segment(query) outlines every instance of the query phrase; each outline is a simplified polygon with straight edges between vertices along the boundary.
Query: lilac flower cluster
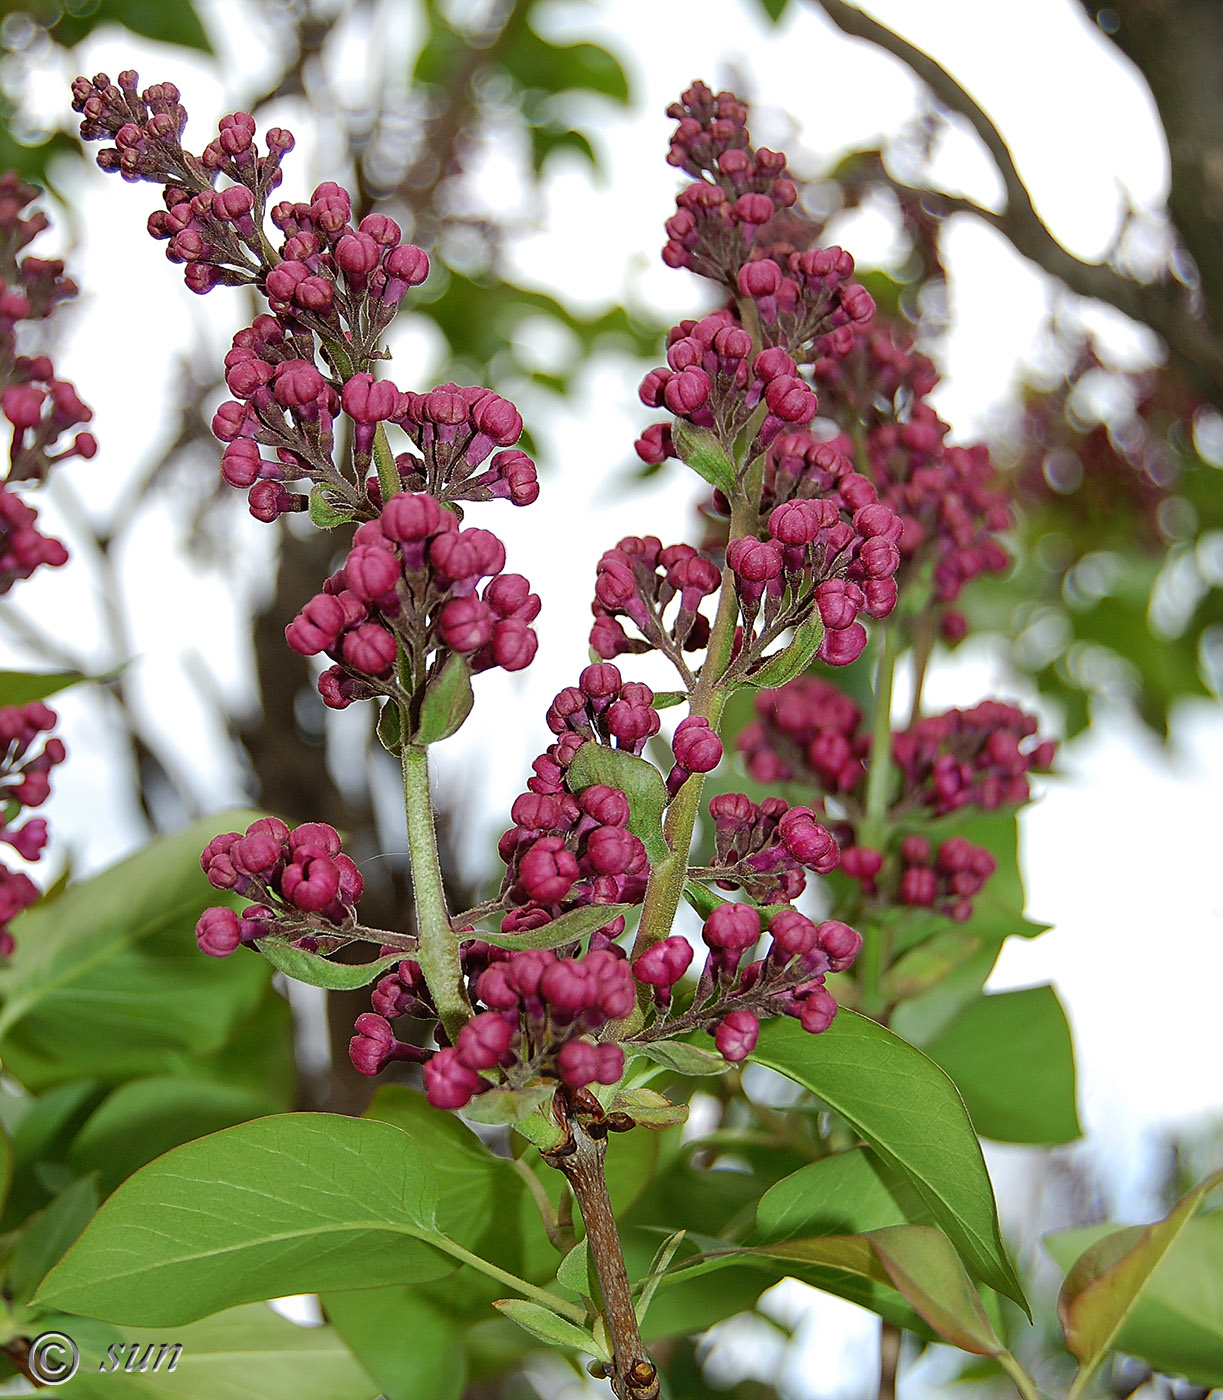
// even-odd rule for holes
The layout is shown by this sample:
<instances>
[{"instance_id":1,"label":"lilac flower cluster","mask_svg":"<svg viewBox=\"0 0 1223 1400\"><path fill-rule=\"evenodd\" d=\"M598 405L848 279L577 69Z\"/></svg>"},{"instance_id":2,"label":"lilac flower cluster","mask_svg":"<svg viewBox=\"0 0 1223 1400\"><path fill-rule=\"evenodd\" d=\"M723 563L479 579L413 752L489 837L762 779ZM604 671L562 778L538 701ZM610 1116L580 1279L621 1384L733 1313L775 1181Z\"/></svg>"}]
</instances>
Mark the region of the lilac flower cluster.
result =
<instances>
[{"instance_id":1,"label":"lilac flower cluster","mask_svg":"<svg viewBox=\"0 0 1223 1400\"><path fill-rule=\"evenodd\" d=\"M726 308L697 321L685 320L671 330L668 337L667 368L652 369L640 384L639 395L646 407L666 408L677 418L714 433L725 449L729 450L763 402L764 412L746 456L751 461L788 426L810 423L819 408L815 393L798 374L796 363L784 349L775 346L753 354L751 336ZM657 463L674 454L674 429L667 425L648 427L636 445L637 454L648 463Z\"/></svg>"},{"instance_id":2,"label":"lilac flower cluster","mask_svg":"<svg viewBox=\"0 0 1223 1400\"><path fill-rule=\"evenodd\" d=\"M948 425L940 420L927 400L938 381L929 359L911 349L905 336L888 326L855 331L850 352L817 359L812 371L829 407L856 418L863 426L863 456L880 498L901 518L902 530L898 541L908 573L930 568L936 601L947 609L969 581L983 574L1005 573L1011 558L997 536L1010 528L1010 512L985 445L948 446ZM853 451L849 438L841 437L834 445L848 455ZM963 628L958 613L950 623L951 637Z\"/></svg>"},{"instance_id":3,"label":"lilac flower cluster","mask_svg":"<svg viewBox=\"0 0 1223 1400\"><path fill-rule=\"evenodd\" d=\"M693 872L699 878L711 880L724 890L742 889L753 899L763 903L792 902L802 894L806 885L806 871L823 876L837 867L840 853L836 840L809 807L791 806L782 798L769 796L756 803L740 792L715 795L707 807L714 823L715 856L713 865Z\"/></svg>"},{"instance_id":4,"label":"lilac flower cluster","mask_svg":"<svg viewBox=\"0 0 1223 1400\"><path fill-rule=\"evenodd\" d=\"M683 652L703 649L709 638L709 620L700 608L704 600L718 591L721 573L711 560L686 543L664 547L656 536L622 538L615 548L605 552L597 565L590 646L606 662L621 654L661 650L685 673ZM673 619L664 621L664 612L676 598L679 602ZM631 638L620 619L630 621L639 635Z\"/></svg>"},{"instance_id":5,"label":"lilac flower cluster","mask_svg":"<svg viewBox=\"0 0 1223 1400\"><path fill-rule=\"evenodd\" d=\"M290 648L306 657L326 653L336 664L322 674L317 685L326 704L339 710L356 700L384 694L418 708L430 683L452 654L462 655L475 673L497 665L512 672L528 665L535 655L538 640L530 626L541 604L523 576L502 573L506 555L500 540L488 530L459 528L456 517L429 495L404 493L387 502L378 518L358 527L345 563L285 630Z\"/></svg>"},{"instance_id":6,"label":"lilac flower cluster","mask_svg":"<svg viewBox=\"0 0 1223 1400\"><path fill-rule=\"evenodd\" d=\"M765 344L786 347L795 355L813 340L870 321L875 303L862 286L852 282L853 258L838 246L824 249L802 247L803 221L782 215L795 203L797 189L787 173L785 155L763 148L752 150L746 128L747 108L733 93L714 94L701 82L693 84L667 112L678 122L667 160L695 178L677 197L677 211L667 223L668 242L662 253L668 266L688 268L722 284L730 294L754 301Z\"/></svg>"},{"instance_id":7,"label":"lilac flower cluster","mask_svg":"<svg viewBox=\"0 0 1223 1400\"><path fill-rule=\"evenodd\" d=\"M935 850L927 836L913 834L902 837L896 849L896 859L889 863L882 852L869 847L853 847L843 853L842 870L859 883L865 895L879 903L936 909L957 922L966 923L973 913L972 899L985 885L996 870L996 861L988 850L960 836L947 839Z\"/></svg>"},{"instance_id":8,"label":"lilac flower cluster","mask_svg":"<svg viewBox=\"0 0 1223 1400\"><path fill-rule=\"evenodd\" d=\"M29 578L40 566L59 567L69 558L61 542L41 534L37 528L37 511L10 489L18 483L40 484L54 465L74 457L93 458L97 444L91 433L76 433L66 442L64 436L92 418L92 412L80 399L71 383L55 376L53 363L47 355L28 356L17 353L21 326L49 318L60 303L75 296L78 288L64 274L63 262L20 254L49 224L43 211L26 212L40 193L10 172L0 173L0 410L10 429L9 465L0 489L0 595L8 591L16 581Z\"/></svg>"},{"instance_id":9,"label":"lilac flower cluster","mask_svg":"<svg viewBox=\"0 0 1223 1400\"><path fill-rule=\"evenodd\" d=\"M47 822L41 818L23 819L24 813L43 804L50 793L50 770L65 759L65 748L60 738L47 738L36 752L32 751L39 736L53 730L58 720L54 712L40 701L22 705L0 707L0 841L12 847L24 861L37 862L47 841ZM37 899L39 891L27 875L0 864L0 959L9 957L15 943L8 924Z\"/></svg>"},{"instance_id":10,"label":"lilac flower cluster","mask_svg":"<svg viewBox=\"0 0 1223 1400\"><path fill-rule=\"evenodd\" d=\"M281 161L294 145L292 134L276 127L266 133L267 153L259 153L252 116L241 112L222 118L217 136L197 158L181 146L187 117L173 83L156 84L138 93L136 73L126 70L113 85L104 73L75 81L72 99L86 140L114 140L97 155L101 168L163 185L166 208L149 217L150 235L168 242L167 257L184 265L187 285L201 294L218 285L255 285L271 309L237 334L225 363L231 398L213 417L214 434L226 445L221 468L226 482L248 491L251 513L265 522L307 507L308 498L285 483L310 482L321 506L341 519L370 520L383 505L384 477L367 478L382 424L398 425L421 453L401 452L392 467L404 491L426 491L444 503L501 499L527 505L539 494L533 461L515 448L523 425L514 407L487 389L446 384L425 394L404 393L372 372L383 355L379 342L409 290L426 280L429 263L424 250L404 241L400 226L385 214L369 214L354 227L350 194L330 181L317 186L308 202L268 202L282 178ZM353 424L353 462L342 467L334 462L336 416L342 412ZM268 219L283 237L275 248L264 230ZM483 472L473 474L495 448L502 448Z\"/></svg>"},{"instance_id":11,"label":"lilac flower cluster","mask_svg":"<svg viewBox=\"0 0 1223 1400\"><path fill-rule=\"evenodd\" d=\"M345 935L356 925L355 907L365 884L353 860L343 853L339 835L331 826L320 822L305 823L293 828L275 817L257 819L244 833L230 832L215 837L201 854L201 867L212 886L254 901L239 913L225 905L204 910L195 928L200 949L213 956L224 956L271 934L311 951L337 945L326 941L332 934Z\"/></svg>"},{"instance_id":12,"label":"lilac flower cluster","mask_svg":"<svg viewBox=\"0 0 1223 1400\"><path fill-rule=\"evenodd\" d=\"M575 797L564 791L550 794L529 791L517 797L510 812L515 825L503 834L497 850L508 869L502 885L502 898L511 908L500 924L504 933L542 927L569 909L591 905L641 902L650 870L642 842L627 829L630 813L625 793L605 785L592 785ZM598 931L609 939L624 931L622 916Z\"/></svg>"},{"instance_id":13,"label":"lilac flower cluster","mask_svg":"<svg viewBox=\"0 0 1223 1400\"><path fill-rule=\"evenodd\" d=\"M821 797L832 796L845 818L832 824L844 847L840 868L877 901L936 908L962 922L972 914L971 899L995 871L991 853L959 836L945 841L934 854L926 837L897 835L895 856L855 842L855 832L864 812L869 742L858 707L832 684L817 677L803 677L756 699L757 719L739 734L750 774L760 782L796 781L811 786ZM897 784L889 805L889 821L896 824L917 810L938 816L969 807L989 811L1026 802L1030 795L1028 772L1050 768L1056 745L1036 737L1037 721L1013 706L986 700L975 707L923 718L890 739Z\"/></svg>"},{"instance_id":14,"label":"lilac flower cluster","mask_svg":"<svg viewBox=\"0 0 1223 1400\"><path fill-rule=\"evenodd\" d=\"M475 1013L460 1031L456 1045L444 1044L431 1055L397 1039L389 1021L405 1014L428 1017L433 1013L417 964L406 959L377 985L373 997L374 1010L358 1018L349 1051L354 1068L373 1076L394 1060L424 1060L424 1084L429 1101L439 1108L458 1109L499 1080L510 1087L522 1087L548 1078L577 1089L593 1083L614 1084L624 1075L624 1052L618 1044L594 1039L604 1027L631 1014L636 1002L637 985L621 948L600 947L581 955L540 950L509 952L474 939L463 945L463 967ZM439 1027L439 1043L446 1039Z\"/></svg>"},{"instance_id":15,"label":"lilac flower cluster","mask_svg":"<svg viewBox=\"0 0 1223 1400\"><path fill-rule=\"evenodd\" d=\"M749 656L759 656L788 627L798 627L816 611L825 630L816 656L831 665L844 666L859 658L868 638L857 616L886 617L895 605L898 590L893 576L900 564L898 519L876 496L867 479L851 473L839 483L839 493L820 498L787 501L775 507L767 518L768 538L739 537L727 546L726 561L733 571L746 631L759 620L759 632L743 643ZM853 511L850 522L841 518L846 507Z\"/></svg>"}]
</instances>

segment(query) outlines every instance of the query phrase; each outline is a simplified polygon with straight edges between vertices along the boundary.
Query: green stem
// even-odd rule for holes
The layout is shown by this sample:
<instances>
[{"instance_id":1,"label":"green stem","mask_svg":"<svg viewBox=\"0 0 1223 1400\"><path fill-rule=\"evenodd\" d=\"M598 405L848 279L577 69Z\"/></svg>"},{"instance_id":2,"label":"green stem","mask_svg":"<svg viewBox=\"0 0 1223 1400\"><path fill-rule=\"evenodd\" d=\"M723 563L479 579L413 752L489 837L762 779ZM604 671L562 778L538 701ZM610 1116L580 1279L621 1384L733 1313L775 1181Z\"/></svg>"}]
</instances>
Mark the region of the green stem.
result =
<instances>
[{"instance_id":1,"label":"green stem","mask_svg":"<svg viewBox=\"0 0 1223 1400\"><path fill-rule=\"evenodd\" d=\"M633 959L671 933L685 883L694 828L701 803L704 775L694 774L687 779L668 808L664 832L671 853L652 869L645 896L641 919L632 954ZM707 719L711 730L717 731L727 696L719 684L729 663L739 613L733 571L723 568L718 608L700 675L690 700L689 714ZM731 525L731 538L743 533L747 506L736 506Z\"/></svg>"},{"instance_id":2,"label":"green stem","mask_svg":"<svg viewBox=\"0 0 1223 1400\"><path fill-rule=\"evenodd\" d=\"M409 854L419 938L417 959L432 999L452 1044L472 1014L463 984L458 941L450 926L444 895L430 792L427 747L403 743L402 764ZM402 727L406 733L409 725L405 715Z\"/></svg>"},{"instance_id":3,"label":"green stem","mask_svg":"<svg viewBox=\"0 0 1223 1400\"><path fill-rule=\"evenodd\" d=\"M445 1236L430 1234L425 1237L428 1243L493 1279L505 1284L523 1296L538 1302L552 1312L560 1315L585 1328L586 1322L585 1310L496 1266L489 1261L471 1252Z\"/></svg>"},{"instance_id":4,"label":"green stem","mask_svg":"<svg viewBox=\"0 0 1223 1400\"><path fill-rule=\"evenodd\" d=\"M400 492L402 487L395 461L386 432L384 423L379 422L376 427L373 443L373 454L382 499L384 503Z\"/></svg>"},{"instance_id":5,"label":"green stem","mask_svg":"<svg viewBox=\"0 0 1223 1400\"><path fill-rule=\"evenodd\" d=\"M1004 1350L995 1358L1011 1377L1024 1400L1046 1400L1046 1398L1020 1364L1010 1352ZM1072 1388L1070 1394L1074 1393Z\"/></svg>"},{"instance_id":6,"label":"green stem","mask_svg":"<svg viewBox=\"0 0 1223 1400\"><path fill-rule=\"evenodd\" d=\"M880 850L886 834L889 798L893 774L891 756L891 706L896 657L895 628L885 624L881 627L880 650L876 678L874 711L864 816L859 826L857 839L859 844ZM866 1014L876 1018L886 1009L881 984L890 959L890 934L878 927L868 932L863 953L863 979L861 1009Z\"/></svg>"}]
</instances>

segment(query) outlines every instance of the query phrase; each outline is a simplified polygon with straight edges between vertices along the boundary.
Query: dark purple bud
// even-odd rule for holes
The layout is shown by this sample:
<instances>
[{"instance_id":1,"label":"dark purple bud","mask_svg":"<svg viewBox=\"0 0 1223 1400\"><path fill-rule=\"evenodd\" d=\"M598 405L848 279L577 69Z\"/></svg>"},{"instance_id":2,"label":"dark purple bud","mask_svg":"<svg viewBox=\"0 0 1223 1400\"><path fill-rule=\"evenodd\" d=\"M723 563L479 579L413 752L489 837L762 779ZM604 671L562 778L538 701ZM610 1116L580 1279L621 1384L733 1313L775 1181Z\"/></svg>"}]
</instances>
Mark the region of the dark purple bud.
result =
<instances>
[{"instance_id":1,"label":"dark purple bud","mask_svg":"<svg viewBox=\"0 0 1223 1400\"><path fill-rule=\"evenodd\" d=\"M656 988L670 988L684 975L692 961L693 949L686 939L679 935L673 935L649 947L633 964L633 972L640 981Z\"/></svg>"},{"instance_id":2,"label":"dark purple bud","mask_svg":"<svg viewBox=\"0 0 1223 1400\"><path fill-rule=\"evenodd\" d=\"M676 763L690 773L706 773L712 771L722 759L723 749L722 743L717 733L710 729L708 720L700 716L689 716L679 723L673 739L672 746Z\"/></svg>"},{"instance_id":3,"label":"dark purple bud","mask_svg":"<svg viewBox=\"0 0 1223 1400\"><path fill-rule=\"evenodd\" d=\"M737 1063L747 1058L756 1045L759 1033L759 1022L756 1016L745 1010L737 1010L729 1013L718 1025L714 1033L717 1049L728 1062Z\"/></svg>"},{"instance_id":4,"label":"dark purple bud","mask_svg":"<svg viewBox=\"0 0 1223 1400\"><path fill-rule=\"evenodd\" d=\"M202 951L210 956L221 957L231 955L242 943L241 921L233 910L227 907L212 907L204 911L196 925L197 944Z\"/></svg>"},{"instance_id":5,"label":"dark purple bud","mask_svg":"<svg viewBox=\"0 0 1223 1400\"><path fill-rule=\"evenodd\" d=\"M742 953L758 941L761 930L759 911L747 904L726 903L714 910L704 923L702 936L708 947Z\"/></svg>"},{"instance_id":6,"label":"dark purple bud","mask_svg":"<svg viewBox=\"0 0 1223 1400\"><path fill-rule=\"evenodd\" d=\"M486 1085L479 1075L462 1063L457 1049L445 1048L437 1051L424 1067L423 1074L427 1099L434 1107L446 1109L461 1109Z\"/></svg>"},{"instance_id":7,"label":"dark purple bud","mask_svg":"<svg viewBox=\"0 0 1223 1400\"><path fill-rule=\"evenodd\" d=\"M471 1070L490 1069L497 1065L503 1056L507 1053L515 1035L514 1029L504 1017L494 1012L487 1012L474 1016L460 1031L457 1044L458 1058Z\"/></svg>"}]
</instances>

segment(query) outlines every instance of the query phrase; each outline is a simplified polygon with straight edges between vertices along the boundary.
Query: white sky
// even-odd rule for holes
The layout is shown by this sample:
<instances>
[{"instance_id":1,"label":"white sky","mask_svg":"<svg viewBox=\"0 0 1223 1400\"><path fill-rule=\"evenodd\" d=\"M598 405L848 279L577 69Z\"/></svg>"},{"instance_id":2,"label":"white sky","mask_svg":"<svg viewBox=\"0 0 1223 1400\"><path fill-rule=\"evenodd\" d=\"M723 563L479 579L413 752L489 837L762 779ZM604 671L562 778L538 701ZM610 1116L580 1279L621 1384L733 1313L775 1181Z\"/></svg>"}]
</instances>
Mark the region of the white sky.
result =
<instances>
[{"instance_id":1,"label":"white sky","mask_svg":"<svg viewBox=\"0 0 1223 1400\"><path fill-rule=\"evenodd\" d=\"M1040 940L1005 949L993 987L1055 980L1075 1027L1086 1142L1061 1154L1104 1174L1120 1217L1149 1216L1156 1147L1163 1135L1223 1120L1216 990L1223 984L1223 903L1216 874L1223 724L1218 707L1198 705L1182 716L1170 756L1120 717L1064 752L1061 772L1024 819L1031 914L1058 927ZM808 170L822 169L841 149L896 129L913 110L915 83L893 60L840 35L799 2L775 30L735 0L709 0L697 7L619 0L602 5L558 4L547 11L550 36L600 39L627 58L638 101L629 113L592 105L610 178L594 185L582 164L557 162L540 210L524 205L507 160L488 151L484 188L538 225L512 249L520 277L595 306L626 296L678 316L694 309L692 280L663 268L658 253L678 182L663 159L670 128L662 110L696 76L720 87L742 73L757 106L756 139L810 154ZM1167 184L1167 154L1143 84L1069 0L998 6L974 0L880 0L869 9L935 55L995 117L1050 228L1078 256L1101 257L1115 233L1123 195L1140 208L1158 208ZM524 677L479 677L474 722L438 755L441 780L479 789L493 840L534 754L546 744L542 708L584 663L589 591L598 554L626 532L685 538L697 492L672 472L642 492L625 493L621 479L645 415L636 398L636 374L609 360L587 374L581 399L561 407L542 394L520 396L518 405L563 469L546 478L540 505L524 512L490 508L477 520L505 536L510 566L526 572L545 601L539 659ZM173 373L175 347L196 337L200 307L142 232L152 190L89 174L84 206L91 223L69 270L86 290L80 331L58 362L98 413L99 457L70 471L88 508L105 511L118 483L157 439L158 376ZM148 511L121 569L134 601L131 645L159 723L190 732L195 784L206 807L234 800L241 775L216 759L219 737L205 732L186 657L229 698L247 694L245 650L231 597L259 592L268 554L264 527L234 514L235 568L223 578L202 576L181 553L181 529L162 503ZM959 218L946 235L954 319L939 409L966 441L1004 400L1049 308L1045 282L981 224ZM85 870L113 860L139 840L98 707L71 695L60 704L70 756L49 809L56 838ZM821 1394L854 1394L862 1381L852 1363L875 1324L849 1306L814 1314ZM79 566L11 595L26 610L79 619L71 640L100 660L98 605ZM144 81L172 75L184 91L197 143L231 102L205 66L164 51L136 57ZM956 132L938 167L947 184L987 204L1001 197L998 179L972 136ZM996 662L980 657L932 676L929 703L969 705L1002 682ZM114 30L98 35L78 58L81 71L129 67L134 45ZM429 341L408 334L390 374L405 388L430 382ZM287 168L286 194L315 183L305 123L285 117L302 142ZM234 22L235 0L215 0L236 63L259 49ZM996 1156L1004 1207L1007 1189L1038 1155L1014 1151ZM379 38L385 50L411 52L412 33L392 26ZM852 252L882 254L887 240L867 224ZM847 1363L829 1367L830 1337L840 1337ZM817 1393L788 1369L794 1396ZM218 358L233 326L211 332ZM497 726L478 729L482 704Z\"/></svg>"}]
</instances>

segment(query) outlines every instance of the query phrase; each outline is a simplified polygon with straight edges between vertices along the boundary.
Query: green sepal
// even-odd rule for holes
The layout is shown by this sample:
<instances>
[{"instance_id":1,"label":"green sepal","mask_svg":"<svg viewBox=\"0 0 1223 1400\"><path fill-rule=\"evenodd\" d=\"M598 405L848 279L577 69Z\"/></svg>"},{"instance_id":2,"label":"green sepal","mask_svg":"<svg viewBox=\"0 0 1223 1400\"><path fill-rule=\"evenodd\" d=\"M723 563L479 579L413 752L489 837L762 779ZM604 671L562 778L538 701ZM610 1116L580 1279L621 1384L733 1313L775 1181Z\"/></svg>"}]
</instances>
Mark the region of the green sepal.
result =
<instances>
[{"instance_id":1,"label":"green sepal","mask_svg":"<svg viewBox=\"0 0 1223 1400\"><path fill-rule=\"evenodd\" d=\"M694 426L685 419L676 418L672 425L672 439L681 460L729 498L734 495L736 487L736 475L733 461L715 434L708 430Z\"/></svg>"},{"instance_id":2,"label":"green sepal","mask_svg":"<svg viewBox=\"0 0 1223 1400\"><path fill-rule=\"evenodd\" d=\"M419 722L412 742L422 745L438 742L451 736L461 727L471 710L474 700L468 663L465 657L456 652L451 654L439 673L428 682L422 703Z\"/></svg>"},{"instance_id":3,"label":"green sepal","mask_svg":"<svg viewBox=\"0 0 1223 1400\"><path fill-rule=\"evenodd\" d=\"M682 1075L693 1077L721 1075L734 1067L720 1055L680 1040L666 1040L643 1043L627 1043L623 1047L627 1056L644 1058Z\"/></svg>"},{"instance_id":4,"label":"green sepal","mask_svg":"<svg viewBox=\"0 0 1223 1400\"><path fill-rule=\"evenodd\" d=\"M378 740L387 751L396 757L400 757L402 752L402 725L399 704L394 698L387 700L382 707L376 729Z\"/></svg>"},{"instance_id":5,"label":"green sepal","mask_svg":"<svg viewBox=\"0 0 1223 1400\"><path fill-rule=\"evenodd\" d=\"M478 938L495 946L515 951L530 949L552 949L581 940L618 917L627 917L635 906L626 902L612 905L588 905L571 910L539 928L517 932L480 932Z\"/></svg>"},{"instance_id":6,"label":"green sepal","mask_svg":"<svg viewBox=\"0 0 1223 1400\"><path fill-rule=\"evenodd\" d=\"M780 652L769 657L759 669L745 678L748 684L763 689L772 689L785 685L803 673L810 664L823 640L825 630L817 608L813 608L811 615L795 629L792 641Z\"/></svg>"},{"instance_id":7,"label":"green sepal","mask_svg":"<svg viewBox=\"0 0 1223 1400\"><path fill-rule=\"evenodd\" d=\"M659 771L649 762L626 751L589 741L580 747L568 768L566 780L571 792L578 795L589 786L604 785L623 791L628 801L630 810L628 829L643 843L652 867L671 855L662 832L662 816L669 799L665 783Z\"/></svg>"},{"instance_id":8,"label":"green sepal","mask_svg":"<svg viewBox=\"0 0 1223 1400\"><path fill-rule=\"evenodd\" d=\"M311 490L309 496L309 516L312 523L322 529L333 529L341 525L351 523L355 518L350 511L335 506L329 501L326 490L322 485L316 484Z\"/></svg>"},{"instance_id":9,"label":"green sepal","mask_svg":"<svg viewBox=\"0 0 1223 1400\"><path fill-rule=\"evenodd\" d=\"M664 710L683 703L689 699L688 691L666 691L664 692L655 692L652 701L652 705L655 710Z\"/></svg>"},{"instance_id":10,"label":"green sepal","mask_svg":"<svg viewBox=\"0 0 1223 1400\"><path fill-rule=\"evenodd\" d=\"M623 1112L632 1117L637 1125L649 1129L660 1130L687 1122L689 1107L686 1103L674 1103L661 1093L648 1087L617 1091L611 1101L610 1108L611 1112Z\"/></svg>"},{"instance_id":11,"label":"green sepal","mask_svg":"<svg viewBox=\"0 0 1223 1400\"><path fill-rule=\"evenodd\" d=\"M328 990L355 990L368 984L409 955L401 951L369 963L353 964L338 963L318 954L296 947L291 943L266 938L258 941L257 948L277 970L299 982Z\"/></svg>"},{"instance_id":12,"label":"green sepal","mask_svg":"<svg viewBox=\"0 0 1223 1400\"><path fill-rule=\"evenodd\" d=\"M586 1354L595 1356L609 1364L612 1359L609 1351L589 1332L539 1304L520 1299L494 1300L493 1306L529 1333L553 1345L572 1348Z\"/></svg>"}]
</instances>

